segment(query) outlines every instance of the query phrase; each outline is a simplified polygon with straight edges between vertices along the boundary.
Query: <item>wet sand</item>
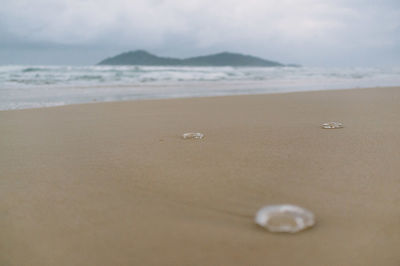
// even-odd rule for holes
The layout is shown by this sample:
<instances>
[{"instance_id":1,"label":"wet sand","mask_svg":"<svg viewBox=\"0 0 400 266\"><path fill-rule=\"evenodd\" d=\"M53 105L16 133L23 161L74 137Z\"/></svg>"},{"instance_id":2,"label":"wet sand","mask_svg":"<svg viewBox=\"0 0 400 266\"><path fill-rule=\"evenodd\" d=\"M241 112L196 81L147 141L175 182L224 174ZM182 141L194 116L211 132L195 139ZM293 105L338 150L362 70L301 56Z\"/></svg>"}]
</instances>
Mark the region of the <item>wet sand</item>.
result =
<instances>
[{"instance_id":1,"label":"wet sand","mask_svg":"<svg viewBox=\"0 0 400 266\"><path fill-rule=\"evenodd\" d=\"M367 89L281 94L105 103L77 105L49 108L0 112L0 266L141 265L361 265L400 266L400 88ZM291 203L306 207L314 212L317 218L317 225L311 229L294 235L269 233L253 224L254 213L264 204ZM205 139L197 141L182 140L180 134L191 131L205 133ZM319 124L329 121L343 121L344 129L323 130Z\"/></svg>"}]
</instances>

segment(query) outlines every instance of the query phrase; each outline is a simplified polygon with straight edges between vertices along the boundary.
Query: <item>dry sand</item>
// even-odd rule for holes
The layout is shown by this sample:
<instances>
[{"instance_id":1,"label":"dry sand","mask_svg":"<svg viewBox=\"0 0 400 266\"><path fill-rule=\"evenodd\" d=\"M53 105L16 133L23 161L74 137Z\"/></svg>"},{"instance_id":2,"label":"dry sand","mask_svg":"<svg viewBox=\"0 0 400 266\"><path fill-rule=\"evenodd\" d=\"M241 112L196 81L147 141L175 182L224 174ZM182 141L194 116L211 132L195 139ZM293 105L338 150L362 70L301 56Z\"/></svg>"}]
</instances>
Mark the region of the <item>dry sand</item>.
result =
<instances>
[{"instance_id":1,"label":"dry sand","mask_svg":"<svg viewBox=\"0 0 400 266\"><path fill-rule=\"evenodd\" d=\"M245 96L126 102L77 105L51 108L0 112L0 266L183 265L363 265L400 266L400 88L369 89ZM317 224L314 228L294 235L269 233L253 224L254 214L263 204L291 203L306 207L316 214ZM179 135L189 131L201 131L207 136L199 141L182 140ZM323 130L319 124L330 121L344 122L345 129Z\"/></svg>"}]
</instances>

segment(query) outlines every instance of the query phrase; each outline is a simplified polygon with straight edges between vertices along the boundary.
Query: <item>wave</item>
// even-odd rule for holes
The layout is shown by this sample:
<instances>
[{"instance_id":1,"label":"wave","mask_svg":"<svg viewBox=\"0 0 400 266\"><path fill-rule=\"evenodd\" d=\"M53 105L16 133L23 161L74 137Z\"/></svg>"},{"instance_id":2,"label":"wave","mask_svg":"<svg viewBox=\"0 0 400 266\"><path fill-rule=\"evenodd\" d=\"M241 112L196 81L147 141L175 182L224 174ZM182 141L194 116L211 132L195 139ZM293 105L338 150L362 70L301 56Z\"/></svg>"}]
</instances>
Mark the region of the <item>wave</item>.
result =
<instances>
[{"instance_id":1,"label":"wave","mask_svg":"<svg viewBox=\"0 0 400 266\"><path fill-rule=\"evenodd\" d=\"M400 70L395 68L390 69L370 68L309 68L305 67L293 68L282 67L278 68L255 68L211 67L157 67L135 66L44 66L34 67L16 66L10 67L4 66L0 66L0 87L10 86L17 87L22 84L25 86L34 86L46 84L65 86L77 86L81 85L88 86L96 86L96 84L123 85L146 83L175 82L229 81L263 81L286 82L293 81L306 83L313 82L318 79L333 82L341 82L343 83L356 81L365 82L372 80L399 80Z\"/></svg>"},{"instance_id":2,"label":"wave","mask_svg":"<svg viewBox=\"0 0 400 266\"><path fill-rule=\"evenodd\" d=\"M42 68L29 67L24 69L20 72L26 73L29 72L39 72L48 71L48 69Z\"/></svg>"},{"instance_id":3,"label":"wave","mask_svg":"<svg viewBox=\"0 0 400 266\"><path fill-rule=\"evenodd\" d=\"M367 87L386 86L400 86L400 68L316 68L304 67L294 68L290 67L268 68L212 67L170 67L126 66L0 66L0 109L18 109L30 106L50 106L61 103L69 104L74 103L95 101L106 101L151 98L186 97L279 92Z\"/></svg>"}]
</instances>

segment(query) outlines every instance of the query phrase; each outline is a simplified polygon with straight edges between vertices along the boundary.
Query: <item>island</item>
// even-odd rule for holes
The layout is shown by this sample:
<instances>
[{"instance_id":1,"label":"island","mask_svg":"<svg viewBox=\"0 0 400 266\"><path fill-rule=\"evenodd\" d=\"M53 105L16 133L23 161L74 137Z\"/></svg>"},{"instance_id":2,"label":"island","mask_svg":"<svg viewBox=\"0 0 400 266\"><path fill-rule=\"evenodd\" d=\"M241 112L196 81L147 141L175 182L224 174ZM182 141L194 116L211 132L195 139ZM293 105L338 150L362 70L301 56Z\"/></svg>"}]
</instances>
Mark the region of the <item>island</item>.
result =
<instances>
[{"instance_id":1,"label":"island","mask_svg":"<svg viewBox=\"0 0 400 266\"><path fill-rule=\"evenodd\" d=\"M219 53L210 55L193 57L184 59L165 57L154 55L144 50L136 50L127 52L105 59L98 63L98 65L131 65L154 66L222 66L245 67L269 67L300 66L291 64L287 65L277 62L263 59L258 57L236 53L226 52Z\"/></svg>"}]
</instances>

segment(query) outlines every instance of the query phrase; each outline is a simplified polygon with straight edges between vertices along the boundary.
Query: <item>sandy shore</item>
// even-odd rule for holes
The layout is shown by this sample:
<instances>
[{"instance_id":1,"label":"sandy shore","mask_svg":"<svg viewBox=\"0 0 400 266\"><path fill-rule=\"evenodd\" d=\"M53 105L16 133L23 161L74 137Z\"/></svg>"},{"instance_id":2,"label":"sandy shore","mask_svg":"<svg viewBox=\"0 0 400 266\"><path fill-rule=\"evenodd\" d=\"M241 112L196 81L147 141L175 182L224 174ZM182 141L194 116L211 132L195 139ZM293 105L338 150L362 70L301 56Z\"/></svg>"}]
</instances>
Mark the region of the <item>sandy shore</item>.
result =
<instances>
[{"instance_id":1,"label":"sandy shore","mask_svg":"<svg viewBox=\"0 0 400 266\"><path fill-rule=\"evenodd\" d=\"M281 94L91 104L39 109L0 112L0 265L4 266L179 265L364 265L399 266L400 260L400 88L369 89ZM310 230L294 235L268 233L253 224L254 214L263 204L292 203L306 207L316 214L318 224ZM187 131L202 131L207 137L200 141L184 141L179 136ZM342 121L346 127L338 130L320 130L320 124L328 121Z\"/></svg>"}]
</instances>

